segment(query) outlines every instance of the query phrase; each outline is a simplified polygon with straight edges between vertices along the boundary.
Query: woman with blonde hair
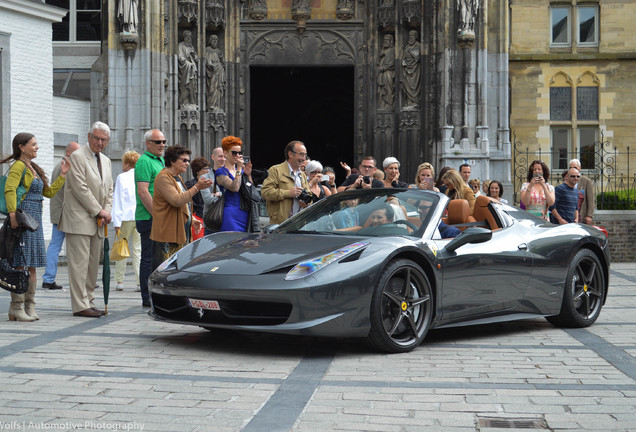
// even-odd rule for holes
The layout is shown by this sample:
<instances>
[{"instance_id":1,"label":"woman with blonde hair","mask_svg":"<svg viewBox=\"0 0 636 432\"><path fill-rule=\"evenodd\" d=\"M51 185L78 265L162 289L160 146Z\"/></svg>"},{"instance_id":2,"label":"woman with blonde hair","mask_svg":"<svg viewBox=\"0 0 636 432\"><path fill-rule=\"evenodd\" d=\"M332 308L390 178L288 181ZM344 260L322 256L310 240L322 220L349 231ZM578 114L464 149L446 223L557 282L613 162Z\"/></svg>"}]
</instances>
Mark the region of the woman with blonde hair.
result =
<instances>
[{"instance_id":1,"label":"woman with blonde hair","mask_svg":"<svg viewBox=\"0 0 636 432\"><path fill-rule=\"evenodd\" d=\"M442 176L442 180L446 188L446 195L451 199L464 199L468 201L472 213L476 199L473 191L464 181L460 174L455 169L450 169Z\"/></svg>"},{"instance_id":2,"label":"woman with blonde hair","mask_svg":"<svg viewBox=\"0 0 636 432\"><path fill-rule=\"evenodd\" d=\"M117 236L126 239L128 243L136 279L136 286L139 291L140 285L139 277L141 246L141 239L136 227L135 215L136 203L136 184L134 174L134 168L140 156L138 152L131 150L125 152L122 157L122 173L117 176L113 193L112 218L112 222ZM123 283L128 259L123 259L116 262L115 273L116 289L120 291L125 287Z\"/></svg>"},{"instance_id":3,"label":"woman with blonde hair","mask_svg":"<svg viewBox=\"0 0 636 432\"><path fill-rule=\"evenodd\" d=\"M434 186L434 169L432 165L428 162L424 162L418 166L416 171L415 182L410 188L415 188L419 189L432 190L439 192L438 188Z\"/></svg>"},{"instance_id":4,"label":"woman with blonde hair","mask_svg":"<svg viewBox=\"0 0 636 432\"><path fill-rule=\"evenodd\" d=\"M471 188L472 189L475 196L476 197L483 195L485 195L481 192L480 188L481 184L479 180L475 178L470 180L469 181L468 183Z\"/></svg>"}]
</instances>

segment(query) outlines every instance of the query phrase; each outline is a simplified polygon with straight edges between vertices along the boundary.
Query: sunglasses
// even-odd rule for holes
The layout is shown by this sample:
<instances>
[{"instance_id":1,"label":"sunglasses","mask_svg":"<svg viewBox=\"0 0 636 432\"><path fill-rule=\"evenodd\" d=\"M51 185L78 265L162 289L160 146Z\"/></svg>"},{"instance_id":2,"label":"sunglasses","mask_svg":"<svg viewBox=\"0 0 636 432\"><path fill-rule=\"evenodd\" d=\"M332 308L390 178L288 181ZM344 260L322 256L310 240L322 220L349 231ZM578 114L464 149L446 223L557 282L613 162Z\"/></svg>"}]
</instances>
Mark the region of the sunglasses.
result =
<instances>
[{"instance_id":1,"label":"sunglasses","mask_svg":"<svg viewBox=\"0 0 636 432\"><path fill-rule=\"evenodd\" d=\"M180 160L185 163L190 163L191 160L188 158L177 158Z\"/></svg>"},{"instance_id":2,"label":"sunglasses","mask_svg":"<svg viewBox=\"0 0 636 432\"><path fill-rule=\"evenodd\" d=\"M231 151L231 152L233 156L241 155L244 153L241 151Z\"/></svg>"},{"instance_id":3,"label":"sunglasses","mask_svg":"<svg viewBox=\"0 0 636 432\"><path fill-rule=\"evenodd\" d=\"M162 144L166 144L167 140L149 140L149 141L154 143L158 145Z\"/></svg>"}]
</instances>

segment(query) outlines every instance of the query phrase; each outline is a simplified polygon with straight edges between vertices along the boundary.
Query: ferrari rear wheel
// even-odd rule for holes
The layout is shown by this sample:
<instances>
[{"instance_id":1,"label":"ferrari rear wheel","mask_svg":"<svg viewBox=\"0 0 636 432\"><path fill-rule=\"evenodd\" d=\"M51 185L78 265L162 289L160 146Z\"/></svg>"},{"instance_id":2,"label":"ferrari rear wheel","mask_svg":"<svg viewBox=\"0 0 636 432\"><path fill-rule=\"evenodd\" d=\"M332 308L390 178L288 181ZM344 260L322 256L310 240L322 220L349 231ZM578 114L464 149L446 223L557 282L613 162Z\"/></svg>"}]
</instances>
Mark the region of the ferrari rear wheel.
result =
<instances>
[{"instance_id":1,"label":"ferrari rear wheel","mask_svg":"<svg viewBox=\"0 0 636 432\"><path fill-rule=\"evenodd\" d=\"M407 352L421 344L430 326L433 312L433 294L431 286L426 275L420 266L408 259L397 259L389 263L380 276L378 283L374 291L370 309L371 329L369 335L369 342L380 350L387 352Z\"/></svg>"},{"instance_id":2,"label":"ferrari rear wheel","mask_svg":"<svg viewBox=\"0 0 636 432\"><path fill-rule=\"evenodd\" d=\"M589 326L594 323L600 314L605 295L605 279L603 269L596 255L591 250L581 249L574 257L569 267L561 310L559 315L546 318L551 323L558 326L577 328Z\"/></svg>"}]
</instances>

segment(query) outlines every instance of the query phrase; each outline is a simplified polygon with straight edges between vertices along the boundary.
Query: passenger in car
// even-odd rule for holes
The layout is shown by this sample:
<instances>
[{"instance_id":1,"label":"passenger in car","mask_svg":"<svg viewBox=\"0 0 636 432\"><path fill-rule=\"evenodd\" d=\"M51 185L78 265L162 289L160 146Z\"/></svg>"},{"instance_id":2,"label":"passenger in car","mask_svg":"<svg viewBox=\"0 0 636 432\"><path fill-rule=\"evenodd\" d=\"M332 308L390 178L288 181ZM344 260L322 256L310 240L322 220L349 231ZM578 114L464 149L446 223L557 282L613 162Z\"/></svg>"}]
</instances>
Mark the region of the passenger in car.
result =
<instances>
[{"instance_id":1,"label":"passenger in car","mask_svg":"<svg viewBox=\"0 0 636 432\"><path fill-rule=\"evenodd\" d=\"M359 214L356 208L358 204L358 199L348 199L350 200L345 200L341 203L344 207L339 211L332 215L332 219L336 228L338 229L356 227L354 226L359 226Z\"/></svg>"}]
</instances>

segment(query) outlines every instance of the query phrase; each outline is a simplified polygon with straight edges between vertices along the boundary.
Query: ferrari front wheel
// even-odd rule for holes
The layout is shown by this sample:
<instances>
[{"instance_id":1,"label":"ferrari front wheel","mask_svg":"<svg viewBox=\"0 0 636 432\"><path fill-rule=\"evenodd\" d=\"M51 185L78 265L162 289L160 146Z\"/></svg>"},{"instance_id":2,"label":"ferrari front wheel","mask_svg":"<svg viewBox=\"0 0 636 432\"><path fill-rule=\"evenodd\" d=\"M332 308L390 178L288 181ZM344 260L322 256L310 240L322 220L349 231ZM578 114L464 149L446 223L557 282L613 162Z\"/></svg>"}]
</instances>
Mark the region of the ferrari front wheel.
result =
<instances>
[{"instance_id":1,"label":"ferrari front wheel","mask_svg":"<svg viewBox=\"0 0 636 432\"><path fill-rule=\"evenodd\" d=\"M605 298L605 278L603 269L597 256L590 250L582 249L575 255L570 264L566 280L561 309L558 315L546 318L551 323L558 326L577 328L589 326L595 322L599 315Z\"/></svg>"},{"instance_id":2,"label":"ferrari front wheel","mask_svg":"<svg viewBox=\"0 0 636 432\"><path fill-rule=\"evenodd\" d=\"M409 259L398 259L390 262L381 274L373 294L370 313L371 327L368 339L379 350L392 353L407 352L418 346L424 339L432 321L433 309L433 292L427 276L419 265Z\"/></svg>"}]
</instances>

